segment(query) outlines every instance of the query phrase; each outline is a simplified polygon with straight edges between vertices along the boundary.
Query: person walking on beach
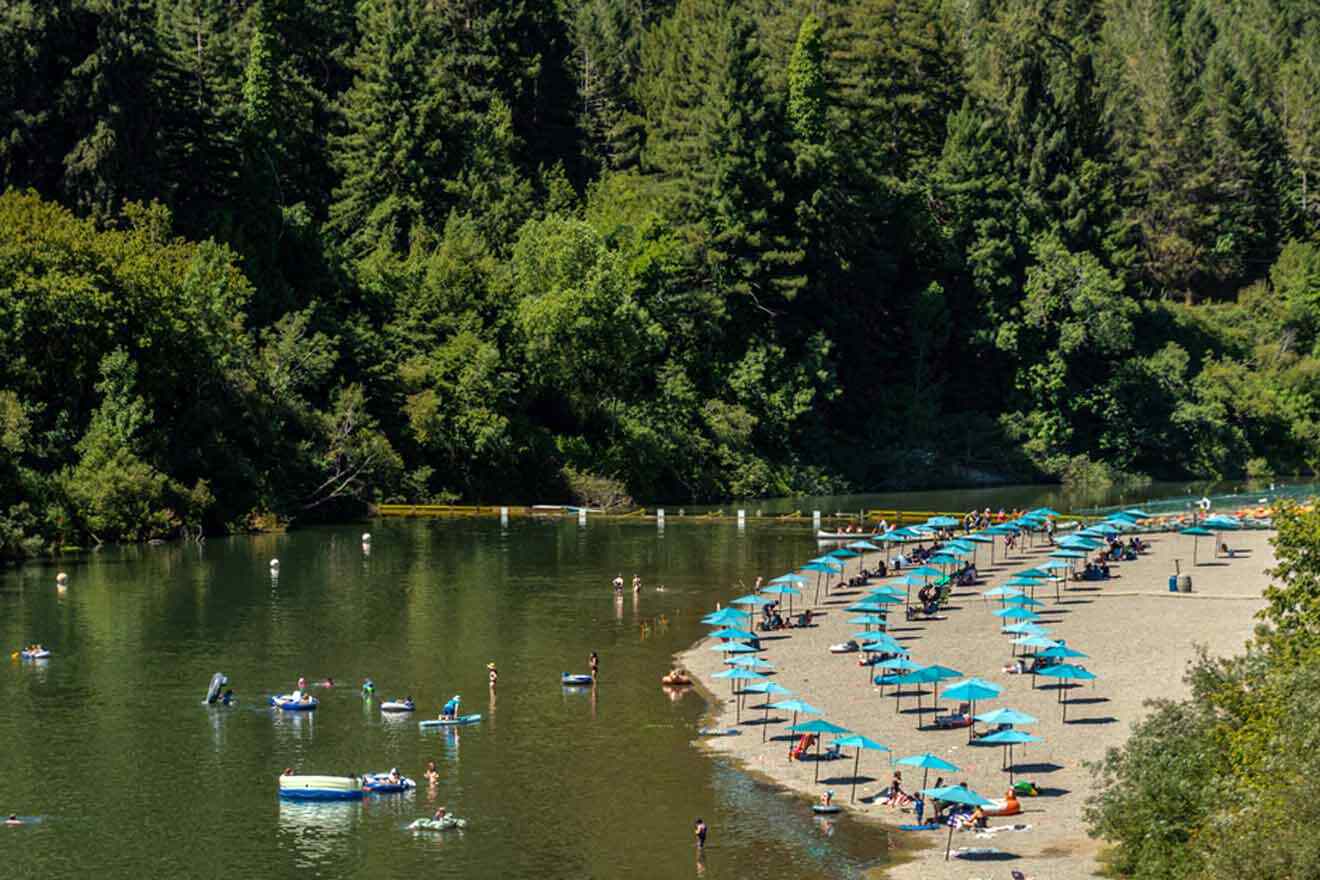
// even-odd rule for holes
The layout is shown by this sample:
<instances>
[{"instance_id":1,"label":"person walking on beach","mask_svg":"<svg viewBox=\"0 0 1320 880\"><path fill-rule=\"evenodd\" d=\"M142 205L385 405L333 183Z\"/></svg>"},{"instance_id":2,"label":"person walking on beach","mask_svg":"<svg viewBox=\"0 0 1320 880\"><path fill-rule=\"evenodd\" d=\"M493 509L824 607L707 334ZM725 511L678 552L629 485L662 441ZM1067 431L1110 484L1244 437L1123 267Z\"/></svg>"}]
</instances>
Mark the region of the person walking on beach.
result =
<instances>
[{"instance_id":1,"label":"person walking on beach","mask_svg":"<svg viewBox=\"0 0 1320 880\"><path fill-rule=\"evenodd\" d=\"M704 850L708 832L708 827L702 818L698 817L695 822L694 831L696 845L699 850Z\"/></svg>"},{"instance_id":2,"label":"person walking on beach","mask_svg":"<svg viewBox=\"0 0 1320 880\"><path fill-rule=\"evenodd\" d=\"M593 651L590 655L589 660L589 669L593 682L598 678L599 660L597 652Z\"/></svg>"}]
</instances>

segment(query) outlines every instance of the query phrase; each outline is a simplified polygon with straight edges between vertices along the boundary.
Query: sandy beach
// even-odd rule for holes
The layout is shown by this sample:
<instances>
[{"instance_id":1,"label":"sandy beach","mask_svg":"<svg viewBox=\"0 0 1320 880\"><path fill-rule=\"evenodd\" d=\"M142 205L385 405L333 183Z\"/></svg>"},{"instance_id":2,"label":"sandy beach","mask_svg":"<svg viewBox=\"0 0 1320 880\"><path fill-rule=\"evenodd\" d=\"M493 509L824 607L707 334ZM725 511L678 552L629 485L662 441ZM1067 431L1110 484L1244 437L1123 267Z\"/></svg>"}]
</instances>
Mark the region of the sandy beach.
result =
<instances>
[{"instance_id":1,"label":"sandy beach","mask_svg":"<svg viewBox=\"0 0 1320 880\"><path fill-rule=\"evenodd\" d=\"M815 761L788 761L790 715L771 711L764 744L762 734L761 696L747 695L740 724L736 724L729 682L710 677L725 668L707 638L678 658L714 696L718 727L738 727L741 735L701 739L702 746L736 757L748 767L814 799L829 787L843 806L878 822L877 833L889 833L892 846L912 857L884 871L892 878L1008 878L1013 869L1037 880L1065 880L1094 875L1102 842L1088 838L1081 813L1093 781L1083 762L1099 760L1107 748L1122 744L1149 699L1185 696L1184 672L1200 645L1213 654L1237 653L1250 635L1273 558L1269 531L1229 533L1228 544L1241 552L1234 558L1211 558L1211 539L1200 539L1199 565L1192 567L1192 538L1173 534L1147 535L1152 549L1135 561L1114 565L1110 581L1069 582L1056 603L1053 587L1035 590L1044 604L1038 623L1051 629L1050 635L1089 655L1078 663L1098 676L1098 681L1068 689L1067 724L1062 721L1058 693L1049 679L1002 672L1013 648L992 611L1001 606L979 594L1006 581L1012 573L1044 560L1052 548L1038 547L1015 551L1005 561L999 544L994 567L984 546L977 557L981 583L956 590L937 620L904 622L900 605L888 632L907 646L915 663L944 665L1003 686L1001 697L978 704L977 713L1010 707L1037 717L1040 723L1023 727L1045 741L1014 748L1015 778L1035 781L1042 795L1022 799L1022 815L990 819L990 826L1030 825L1029 829L982 835L955 831L952 847L994 847L1012 856L998 861L944 859L947 831L902 832L896 826L914 821L913 813L870 802L890 781L890 759L931 751L961 768L945 775L947 785L963 782L986 797L1001 798L1009 784L1001 747L968 745L968 730L916 729L933 718L929 684L920 716L912 687L906 688L899 712L890 686L881 693L854 654L834 655L827 648L859 630L844 608L882 581L860 588L839 588L821 601L817 626L765 634L761 656L775 664L774 681L821 710L822 718L890 746L892 753L863 752L856 803L848 803L853 771L852 749L844 760L819 763L820 783L814 783ZM1176 558L1193 580L1192 594L1170 594L1167 583ZM908 792L922 786L922 770L901 767ZM844 576L856 575L860 565L853 559ZM781 572L755 572L769 578ZM811 588L800 598L811 602Z\"/></svg>"}]
</instances>

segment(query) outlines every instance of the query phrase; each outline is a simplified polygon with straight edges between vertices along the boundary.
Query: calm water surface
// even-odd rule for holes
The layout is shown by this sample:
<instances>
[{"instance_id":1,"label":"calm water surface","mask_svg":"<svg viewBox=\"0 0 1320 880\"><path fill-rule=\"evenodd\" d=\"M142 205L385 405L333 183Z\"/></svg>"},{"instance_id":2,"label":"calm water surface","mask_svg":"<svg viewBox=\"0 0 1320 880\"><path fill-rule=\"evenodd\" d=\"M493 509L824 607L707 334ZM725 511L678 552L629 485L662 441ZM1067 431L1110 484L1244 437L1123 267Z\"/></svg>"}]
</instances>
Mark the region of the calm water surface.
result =
<instances>
[{"instance_id":1,"label":"calm water surface","mask_svg":"<svg viewBox=\"0 0 1320 880\"><path fill-rule=\"evenodd\" d=\"M817 823L803 801L776 791L689 745L706 706L696 693L671 699L657 685L672 656L702 633L696 617L761 573L773 576L816 551L807 527L674 523L661 533L653 523L555 520L375 522L370 553L363 553L359 526L183 545L110 549L56 565L32 565L0 574L0 743L0 810L41 818L24 829L0 829L0 860L8 877L63 877L94 870L99 878L188 877L692 877L854 877L885 858L884 832L848 821ZM419 778L428 759L441 766L437 789L343 805L289 805L276 798L277 776L285 766L312 773L380 772L394 766ZM411 694L431 716L452 693L463 693L463 711L486 713L486 721L459 731L420 731L414 717L384 717L356 688L368 674L377 681L377 699ZM336 679L315 713L283 716L264 705L268 694L291 691L298 677ZM413 836L403 826L441 804L470 821L467 831ZM206 684L216 670L227 673L242 702L230 709L201 706ZM593 691L560 688L560 671L584 671L590 650L601 655L601 684ZM607 582L616 572L640 574L648 586L639 601L615 602ZM7 653L30 641L42 641L56 656L43 663L9 661ZM699 815L713 828L703 866L696 862L690 828ZM500 665L498 697L489 696L484 666L491 659ZM62 593L53 585L56 569L69 570L72 584ZM271 556L283 562L277 579L267 571Z\"/></svg>"}]
</instances>

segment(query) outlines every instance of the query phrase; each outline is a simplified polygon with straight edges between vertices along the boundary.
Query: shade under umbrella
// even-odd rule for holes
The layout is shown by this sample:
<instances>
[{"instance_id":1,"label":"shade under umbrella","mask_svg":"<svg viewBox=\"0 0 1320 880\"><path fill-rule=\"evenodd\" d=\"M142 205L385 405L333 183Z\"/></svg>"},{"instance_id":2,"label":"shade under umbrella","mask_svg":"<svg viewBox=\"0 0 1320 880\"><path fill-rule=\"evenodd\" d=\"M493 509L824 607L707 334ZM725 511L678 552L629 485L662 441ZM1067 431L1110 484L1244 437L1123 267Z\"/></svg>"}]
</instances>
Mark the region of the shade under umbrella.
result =
<instances>
[{"instance_id":1,"label":"shade under umbrella","mask_svg":"<svg viewBox=\"0 0 1320 880\"><path fill-rule=\"evenodd\" d=\"M930 799L981 807L991 805L992 801L963 786L949 786L941 788L925 789L921 793ZM948 842L946 846L946 862L949 857L953 828L950 824Z\"/></svg>"},{"instance_id":2,"label":"shade under umbrella","mask_svg":"<svg viewBox=\"0 0 1320 880\"><path fill-rule=\"evenodd\" d=\"M1013 783L1013 772L1012 749L1014 745L1043 742L1043 738L1018 730L1009 729L994 732L981 738L979 742L986 744L1002 745L1005 749L1005 757L1001 764L1001 769L1007 769L1010 776L1010 787Z\"/></svg>"},{"instance_id":3,"label":"shade under umbrella","mask_svg":"<svg viewBox=\"0 0 1320 880\"><path fill-rule=\"evenodd\" d=\"M773 682L765 681L760 681L744 687L744 693L754 693L769 696L779 695L786 696L792 693L789 689L783 687ZM764 712L762 730L762 742L766 741L768 722L769 702L763 706Z\"/></svg>"},{"instance_id":4,"label":"shade under umbrella","mask_svg":"<svg viewBox=\"0 0 1320 880\"><path fill-rule=\"evenodd\" d=\"M926 781L930 769L949 771L958 771L958 767L950 762L928 752L919 755L909 756L898 759L894 763L900 765L919 767L923 769L923 779L922 788L926 788Z\"/></svg>"},{"instance_id":5,"label":"shade under umbrella","mask_svg":"<svg viewBox=\"0 0 1320 880\"><path fill-rule=\"evenodd\" d=\"M1060 679L1059 695L1062 708L1062 720L1066 724L1066 714L1067 700L1063 694L1063 681L1094 681L1098 677L1081 667L1071 664L1058 664L1038 670L1037 674L1048 677Z\"/></svg>"},{"instance_id":6,"label":"shade under umbrella","mask_svg":"<svg viewBox=\"0 0 1320 880\"><path fill-rule=\"evenodd\" d=\"M860 735L851 735L851 736L835 739L834 746L856 748L854 771L850 801L855 801L855 796L858 778L860 755L863 749L890 752L889 747Z\"/></svg>"},{"instance_id":7,"label":"shade under umbrella","mask_svg":"<svg viewBox=\"0 0 1320 880\"><path fill-rule=\"evenodd\" d=\"M820 754L820 736L824 734L831 734L850 733L847 729L833 724L823 719L815 719L789 728L789 732L805 734L816 734L817 758L813 782L818 782Z\"/></svg>"},{"instance_id":8,"label":"shade under umbrella","mask_svg":"<svg viewBox=\"0 0 1320 880\"><path fill-rule=\"evenodd\" d=\"M996 698L1002 693L1002 688L998 685L976 678L970 678L947 687L944 693L945 699L965 700L971 704L972 714L975 715L975 705L977 701ZM970 725L968 741L970 741L972 729Z\"/></svg>"}]
</instances>

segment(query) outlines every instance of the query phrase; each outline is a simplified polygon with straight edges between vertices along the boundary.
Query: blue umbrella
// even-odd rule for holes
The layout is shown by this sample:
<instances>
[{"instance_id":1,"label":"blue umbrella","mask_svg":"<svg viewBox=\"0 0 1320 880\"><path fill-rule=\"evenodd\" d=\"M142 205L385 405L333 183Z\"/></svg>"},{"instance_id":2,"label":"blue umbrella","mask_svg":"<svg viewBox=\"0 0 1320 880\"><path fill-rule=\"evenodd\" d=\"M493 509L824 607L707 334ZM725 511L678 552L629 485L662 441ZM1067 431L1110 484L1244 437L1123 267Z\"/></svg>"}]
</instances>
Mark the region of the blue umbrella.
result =
<instances>
[{"instance_id":1,"label":"blue umbrella","mask_svg":"<svg viewBox=\"0 0 1320 880\"><path fill-rule=\"evenodd\" d=\"M1022 596L1026 595L1019 590L1012 587L1005 586L1001 586L982 592L983 598L996 598L1016 596Z\"/></svg>"},{"instance_id":2,"label":"blue umbrella","mask_svg":"<svg viewBox=\"0 0 1320 880\"><path fill-rule=\"evenodd\" d=\"M1038 613L1019 607L1010 606L998 609L992 612L993 615L1006 619L1023 620L1034 620L1040 617Z\"/></svg>"},{"instance_id":3,"label":"blue umbrella","mask_svg":"<svg viewBox=\"0 0 1320 880\"><path fill-rule=\"evenodd\" d=\"M765 680L767 676L750 670L734 667L715 674L711 677L731 680L731 695L737 681ZM736 723L740 723L741 697L736 698Z\"/></svg>"},{"instance_id":4,"label":"blue umbrella","mask_svg":"<svg viewBox=\"0 0 1320 880\"><path fill-rule=\"evenodd\" d=\"M1013 775L1012 746L1029 743L1042 742L1042 738L1023 731L1009 729L995 732L982 737L979 743L1005 746L1005 758L1001 763L1001 769L1007 769L1010 775L1010 786L1013 782Z\"/></svg>"},{"instance_id":5,"label":"blue umbrella","mask_svg":"<svg viewBox=\"0 0 1320 880\"><path fill-rule=\"evenodd\" d=\"M1050 558L1057 559L1086 559L1087 553L1075 550L1063 549L1049 554Z\"/></svg>"},{"instance_id":6,"label":"blue umbrella","mask_svg":"<svg viewBox=\"0 0 1320 880\"><path fill-rule=\"evenodd\" d=\"M1152 515L1138 508L1133 508L1122 511L1120 515L1131 517L1137 519L1148 519L1152 517Z\"/></svg>"},{"instance_id":7,"label":"blue umbrella","mask_svg":"<svg viewBox=\"0 0 1320 880\"><path fill-rule=\"evenodd\" d=\"M863 613L847 619L847 622L867 626L873 626L886 627L888 622L887 618L883 615L872 613Z\"/></svg>"},{"instance_id":8,"label":"blue umbrella","mask_svg":"<svg viewBox=\"0 0 1320 880\"><path fill-rule=\"evenodd\" d=\"M946 688L943 696L947 699L964 700L971 704L972 714L975 715L975 705L978 700L992 699L998 697L1002 691L1001 686L976 678L970 678ZM971 740L971 730L969 726L969 743Z\"/></svg>"},{"instance_id":9,"label":"blue umbrella","mask_svg":"<svg viewBox=\"0 0 1320 880\"><path fill-rule=\"evenodd\" d=\"M801 700L797 699L789 699L768 704L770 708L783 711L791 711L793 714L792 725L796 725L798 713L811 714L822 714L820 710Z\"/></svg>"},{"instance_id":10,"label":"blue umbrella","mask_svg":"<svg viewBox=\"0 0 1320 880\"><path fill-rule=\"evenodd\" d=\"M786 696L792 694L790 690L771 682L766 681L753 683L744 688L744 693L754 693L768 696L777 695ZM768 725L768 712L771 707L767 702L763 707L762 742L766 742L766 732Z\"/></svg>"},{"instance_id":11,"label":"blue umbrella","mask_svg":"<svg viewBox=\"0 0 1320 880\"><path fill-rule=\"evenodd\" d=\"M1026 635L1046 635L1050 633L1051 629L1033 623L1025 622L1023 623L1013 624L1003 627L1002 632L1007 634Z\"/></svg>"},{"instance_id":12,"label":"blue umbrella","mask_svg":"<svg viewBox=\"0 0 1320 880\"><path fill-rule=\"evenodd\" d=\"M930 799L953 803L984 807L992 804L992 802L973 791L963 786L949 786L941 788L925 789L920 792ZM950 823L949 838L946 848L946 862L949 857L953 828Z\"/></svg>"},{"instance_id":13,"label":"blue umbrella","mask_svg":"<svg viewBox=\"0 0 1320 880\"><path fill-rule=\"evenodd\" d=\"M872 590L868 593L866 598L872 599L884 596L890 596L901 599L905 594L905 592L892 585L881 585Z\"/></svg>"},{"instance_id":14,"label":"blue umbrella","mask_svg":"<svg viewBox=\"0 0 1320 880\"><path fill-rule=\"evenodd\" d=\"M1056 659L1081 658L1086 658L1089 656L1082 652L1071 648L1060 642L1058 642L1038 654L1038 656Z\"/></svg>"},{"instance_id":15,"label":"blue umbrella","mask_svg":"<svg viewBox=\"0 0 1320 880\"><path fill-rule=\"evenodd\" d=\"M769 604L773 601L757 594L749 594L735 598L730 601L730 605L757 606L761 606Z\"/></svg>"},{"instance_id":16,"label":"blue umbrella","mask_svg":"<svg viewBox=\"0 0 1320 880\"><path fill-rule=\"evenodd\" d=\"M936 568L929 566L921 566L907 571L907 574L913 576L920 576L924 578L937 577L944 575L942 571Z\"/></svg>"},{"instance_id":17,"label":"blue umbrella","mask_svg":"<svg viewBox=\"0 0 1320 880\"><path fill-rule=\"evenodd\" d=\"M847 545L848 548L864 552L869 551L877 551L881 549L874 544L865 540L858 540Z\"/></svg>"},{"instance_id":18,"label":"blue umbrella","mask_svg":"<svg viewBox=\"0 0 1320 880\"><path fill-rule=\"evenodd\" d=\"M1059 546L1071 549L1077 549L1092 550L1097 549L1103 546L1101 542L1091 539L1075 536L1070 536L1060 539L1057 543Z\"/></svg>"},{"instance_id":19,"label":"blue umbrella","mask_svg":"<svg viewBox=\"0 0 1320 880\"><path fill-rule=\"evenodd\" d=\"M722 608L702 618L703 623L710 625L724 626L733 623L742 623L745 616L744 613L736 609L730 608Z\"/></svg>"},{"instance_id":20,"label":"blue umbrella","mask_svg":"<svg viewBox=\"0 0 1320 880\"><path fill-rule=\"evenodd\" d=\"M842 734L851 732L844 728L840 727L822 719L814 719L807 722L790 727L788 731L795 733L816 735L817 755L815 770L814 781L818 781L820 754L820 737L824 734Z\"/></svg>"},{"instance_id":21,"label":"blue umbrella","mask_svg":"<svg viewBox=\"0 0 1320 880\"><path fill-rule=\"evenodd\" d=\"M962 560L956 554L952 553L941 552L928 557L928 561L937 565L945 566L962 565Z\"/></svg>"},{"instance_id":22,"label":"blue umbrella","mask_svg":"<svg viewBox=\"0 0 1320 880\"><path fill-rule=\"evenodd\" d=\"M757 653L757 649L745 644L737 642L725 642L721 644L712 646L707 650L725 653Z\"/></svg>"},{"instance_id":23,"label":"blue umbrella","mask_svg":"<svg viewBox=\"0 0 1320 880\"><path fill-rule=\"evenodd\" d=\"M806 579L796 574L785 574L772 579L771 578L770 584L785 583L790 583L801 584L806 582Z\"/></svg>"},{"instance_id":24,"label":"blue umbrella","mask_svg":"<svg viewBox=\"0 0 1320 880\"><path fill-rule=\"evenodd\" d=\"M871 653L879 652L886 653L907 653L907 649L893 637L885 633L871 633L871 639L861 646L863 651Z\"/></svg>"},{"instance_id":25,"label":"blue umbrella","mask_svg":"<svg viewBox=\"0 0 1320 880\"><path fill-rule=\"evenodd\" d=\"M772 595L789 596L788 614L792 616L792 597L801 595L801 591L794 587L789 586L785 584L773 584L762 589L763 593Z\"/></svg>"},{"instance_id":26,"label":"blue umbrella","mask_svg":"<svg viewBox=\"0 0 1320 880\"><path fill-rule=\"evenodd\" d=\"M723 639L754 640L757 638L756 634L750 631L731 627L726 627L714 631L708 634L711 638Z\"/></svg>"},{"instance_id":27,"label":"blue umbrella","mask_svg":"<svg viewBox=\"0 0 1320 880\"><path fill-rule=\"evenodd\" d=\"M1026 570L1014 573L1013 577L1017 578L1043 580L1051 577L1051 573L1034 568L1031 568Z\"/></svg>"},{"instance_id":28,"label":"blue umbrella","mask_svg":"<svg viewBox=\"0 0 1320 880\"><path fill-rule=\"evenodd\" d=\"M927 752L920 755L914 755L898 759L894 763L899 765L919 767L923 769L923 782L921 788L925 788L929 770L932 769L955 772L959 770L959 767L931 753Z\"/></svg>"},{"instance_id":29,"label":"blue umbrella","mask_svg":"<svg viewBox=\"0 0 1320 880\"><path fill-rule=\"evenodd\" d=\"M1050 648L1057 643L1045 636L1033 635L1026 635L1012 641L1014 645L1022 645L1027 647Z\"/></svg>"},{"instance_id":30,"label":"blue umbrella","mask_svg":"<svg viewBox=\"0 0 1320 880\"><path fill-rule=\"evenodd\" d=\"M998 725L1007 724L1014 725L1038 723L1038 719L1025 713L1009 708L1003 708L975 716L976 720L992 725ZM983 736L982 741L986 740Z\"/></svg>"},{"instance_id":31,"label":"blue umbrella","mask_svg":"<svg viewBox=\"0 0 1320 880\"><path fill-rule=\"evenodd\" d=\"M755 669L774 669L775 667L773 663L755 656L740 656L729 659L725 661L726 665L734 666L742 668Z\"/></svg>"},{"instance_id":32,"label":"blue umbrella","mask_svg":"<svg viewBox=\"0 0 1320 880\"><path fill-rule=\"evenodd\" d=\"M979 533L969 534L958 540L980 544L989 543L993 543L993 539L991 536Z\"/></svg>"},{"instance_id":33,"label":"blue umbrella","mask_svg":"<svg viewBox=\"0 0 1320 880\"><path fill-rule=\"evenodd\" d=\"M1040 569L1051 572L1066 570L1071 570L1074 564L1064 559L1052 559L1039 566Z\"/></svg>"},{"instance_id":34,"label":"blue umbrella","mask_svg":"<svg viewBox=\"0 0 1320 880\"><path fill-rule=\"evenodd\" d=\"M858 735L853 735L835 739L833 744L838 747L847 747L856 749L853 781L850 802L855 800L855 795L858 778L860 755L863 749L890 752L889 747L874 741L864 736Z\"/></svg>"},{"instance_id":35,"label":"blue umbrella","mask_svg":"<svg viewBox=\"0 0 1320 880\"><path fill-rule=\"evenodd\" d=\"M916 684L937 683L941 678L941 674L938 670L931 667L920 667L890 679L899 689L895 691L896 707L896 713L900 711L902 694L901 686L909 684ZM917 728L921 728L921 698L924 693L919 686L917 690L918 705Z\"/></svg>"},{"instance_id":36,"label":"blue umbrella","mask_svg":"<svg viewBox=\"0 0 1320 880\"><path fill-rule=\"evenodd\" d=\"M1044 603L1031 597L1023 595L1006 597L1003 604L1007 606L1020 607L1042 607Z\"/></svg>"},{"instance_id":37,"label":"blue umbrella","mask_svg":"<svg viewBox=\"0 0 1320 880\"><path fill-rule=\"evenodd\" d=\"M955 518L947 516L935 516L930 518L926 521L926 525L938 528L950 528L955 527L960 523Z\"/></svg>"},{"instance_id":38,"label":"blue umbrella","mask_svg":"<svg viewBox=\"0 0 1320 880\"><path fill-rule=\"evenodd\" d=\"M1193 546L1193 566L1197 565L1197 549L1199 542L1199 537L1204 536L1209 536L1213 532L1199 526L1193 526L1180 531L1180 535L1189 535L1194 537Z\"/></svg>"},{"instance_id":39,"label":"blue umbrella","mask_svg":"<svg viewBox=\"0 0 1320 880\"><path fill-rule=\"evenodd\" d=\"M1046 667L1038 671L1039 675L1060 679L1059 696L1059 701L1062 705L1063 720L1066 724L1066 711L1067 701L1064 697L1062 683L1067 680L1094 681L1098 677L1081 667L1071 664L1058 664L1053 666Z\"/></svg>"}]
</instances>

